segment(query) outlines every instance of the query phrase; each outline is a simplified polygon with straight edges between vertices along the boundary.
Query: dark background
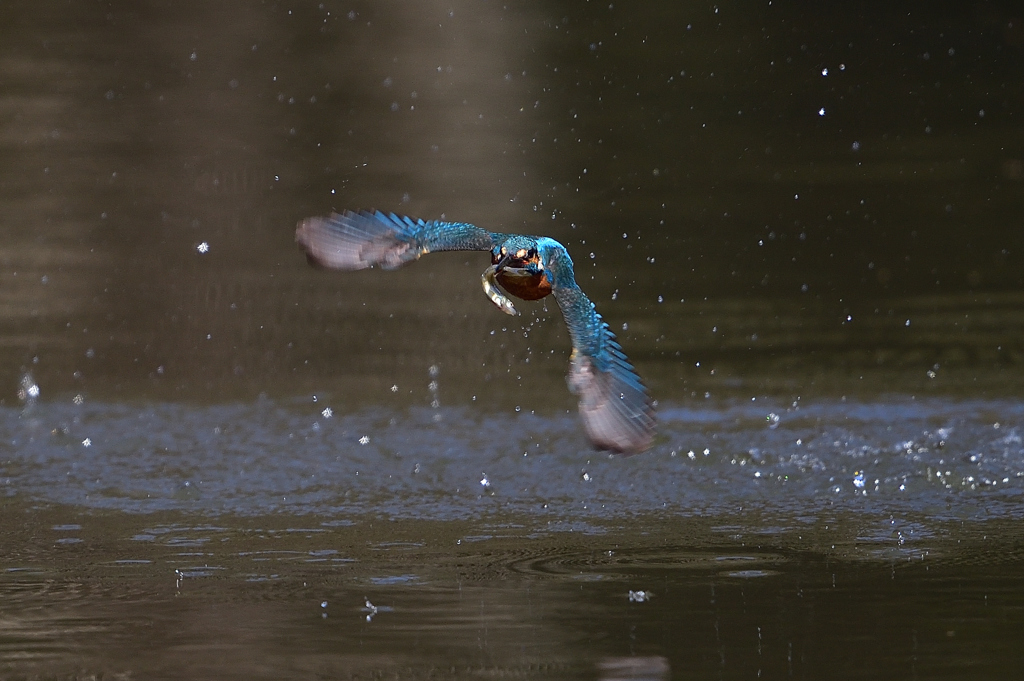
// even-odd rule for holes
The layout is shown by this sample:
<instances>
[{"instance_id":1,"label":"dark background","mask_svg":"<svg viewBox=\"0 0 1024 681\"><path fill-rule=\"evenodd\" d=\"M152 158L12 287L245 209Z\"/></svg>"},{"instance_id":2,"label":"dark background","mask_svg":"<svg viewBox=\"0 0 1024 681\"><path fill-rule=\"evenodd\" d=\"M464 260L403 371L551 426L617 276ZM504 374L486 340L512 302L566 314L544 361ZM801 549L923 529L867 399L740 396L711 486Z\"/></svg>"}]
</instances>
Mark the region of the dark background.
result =
<instances>
[{"instance_id":1,"label":"dark background","mask_svg":"<svg viewBox=\"0 0 1024 681\"><path fill-rule=\"evenodd\" d=\"M475 222L492 230L548 234L566 243L577 263L582 285L621 336L626 349L663 400L727 387L694 370L697 360L757 390L793 394L839 385L838 392L891 388L896 376L908 391L937 388L922 377L938 363L948 390L1015 392L1020 368L1021 128L1023 29L1012 3L659 3L638 10L612 3L417 5L386 3L143 3L8 4L2 9L4 158L0 184L4 205L3 302L8 400L21 371L30 367L46 391L224 397L303 393L323 379L398 382L406 365L420 383L423 355L444 366L461 402L480 381L479 360L520 361L533 351L513 338L491 343L490 332L505 324L476 289L485 256L438 255L400 273L330 276L307 270L292 243L293 224L304 216L359 206ZM557 354L535 379L542 385L560 383L567 347L556 315L532 336ZM376 393L351 387L361 401Z\"/></svg>"}]
</instances>

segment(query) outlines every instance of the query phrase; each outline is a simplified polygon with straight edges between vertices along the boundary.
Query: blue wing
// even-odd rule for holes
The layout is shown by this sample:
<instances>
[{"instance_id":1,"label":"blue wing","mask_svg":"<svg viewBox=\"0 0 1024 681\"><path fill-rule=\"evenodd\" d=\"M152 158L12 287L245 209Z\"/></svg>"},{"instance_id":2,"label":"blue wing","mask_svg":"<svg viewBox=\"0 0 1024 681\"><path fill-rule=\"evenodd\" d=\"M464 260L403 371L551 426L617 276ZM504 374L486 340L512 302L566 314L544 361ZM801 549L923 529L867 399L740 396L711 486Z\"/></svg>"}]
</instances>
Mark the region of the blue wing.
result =
<instances>
[{"instance_id":1,"label":"blue wing","mask_svg":"<svg viewBox=\"0 0 1024 681\"><path fill-rule=\"evenodd\" d=\"M574 350L571 359L568 379L569 387L579 398L579 410L588 436L597 447L625 453L639 453L649 448L653 440L655 427L652 402L645 388L612 332L579 288L553 292L563 312L573 340Z\"/></svg>"},{"instance_id":2,"label":"blue wing","mask_svg":"<svg viewBox=\"0 0 1024 681\"><path fill-rule=\"evenodd\" d=\"M573 345L568 382L570 388L579 398L579 409L585 429L592 443L597 447L623 453L640 453L651 446L655 430L652 402L643 384L608 326L597 312L594 305L576 284L571 261L563 246L552 240L541 238L541 252L545 267L553 279L552 290L565 319Z\"/></svg>"},{"instance_id":3,"label":"blue wing","mask_svg":"<svg viewBox=\"0 0 1024 681\"><path fill-rule=\"evenodd\" d=\"M326 217L312 217L301 221L296 228L296 240L315 264L334 269L353 270L376 266L386 269L395 269L427 253L435 251L489 251L506 237L466 223L427 221L375 211L344 212Z\"/></svg>"}]
</instances>

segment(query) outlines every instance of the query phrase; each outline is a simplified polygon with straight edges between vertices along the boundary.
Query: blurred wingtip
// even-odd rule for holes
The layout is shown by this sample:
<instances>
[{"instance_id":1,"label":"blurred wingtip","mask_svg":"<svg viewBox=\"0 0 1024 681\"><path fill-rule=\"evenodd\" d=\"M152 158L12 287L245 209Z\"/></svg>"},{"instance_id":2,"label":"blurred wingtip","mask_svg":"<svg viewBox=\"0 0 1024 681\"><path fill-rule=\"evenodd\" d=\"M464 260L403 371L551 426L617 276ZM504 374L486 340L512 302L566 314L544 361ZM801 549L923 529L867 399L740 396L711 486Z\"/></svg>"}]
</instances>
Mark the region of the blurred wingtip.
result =
<instances>
[{"instance_id":1,"label":"blurred wingtip","mask_svg":"<svg viewBox=\"0 0 1024 681\"><path fill-rule=\"evenodd\" d=\"M369 265L360 261L358 242L345 227L343 220L346 215L333 213L329 217L313 216L299 221L296 227L295 241L305 253L307 260L310 264L320 268L347 269L360 269Z\"/></svg>"},{"instance_id":2,"label":"blurred wingtip","mask_svg":"<svg viewBox=\"0 0 1024 681\"><path fill-rule=\"evenodd\" d=\"M377 266L388 268L398 267L416 256L411 241L412 235L407 233L410 226L394 215L388 216L378 211L347 211L333 213L328 217L313 216L299 221L296 228L295 240L307 255L307 260L315 266L332 269L354 270Z\"/></svg>"},{"instance_id":3,"label":"blurred wingtip","mask_svg":"<svg viewBox=\"0 0 1024 681\"><path fill-rule=\"evenodd\" d=\"M655 435L655 425L653 405L638 377L627 366L615 365L604 371L599 370L590 357L579 355L572 359L568 378L570 387L579 397L579 410L587 435L596 448L623 454L639 454L650 448Z\"/></svg>"}]
</instances>

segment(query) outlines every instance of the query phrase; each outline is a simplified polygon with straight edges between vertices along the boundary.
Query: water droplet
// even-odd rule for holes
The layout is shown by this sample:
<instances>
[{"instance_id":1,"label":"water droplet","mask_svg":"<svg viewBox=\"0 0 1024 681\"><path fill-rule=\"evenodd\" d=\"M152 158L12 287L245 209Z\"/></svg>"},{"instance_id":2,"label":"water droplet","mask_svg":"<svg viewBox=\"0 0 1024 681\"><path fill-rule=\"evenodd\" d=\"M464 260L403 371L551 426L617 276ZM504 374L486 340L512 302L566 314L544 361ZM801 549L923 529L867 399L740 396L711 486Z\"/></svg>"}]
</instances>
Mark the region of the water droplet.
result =
<instances>
[{"instance_id":1,"label":"water droplet","mask_svg":"<svg viewBox=\"0 0 1024 681\"><path fill-rule=\"evenodd\" d=\"M30 373L26 373L20 379L19 386L17 394L20 401L32 403L40 396L40 388Z\"/></svg>"}]
</instances>

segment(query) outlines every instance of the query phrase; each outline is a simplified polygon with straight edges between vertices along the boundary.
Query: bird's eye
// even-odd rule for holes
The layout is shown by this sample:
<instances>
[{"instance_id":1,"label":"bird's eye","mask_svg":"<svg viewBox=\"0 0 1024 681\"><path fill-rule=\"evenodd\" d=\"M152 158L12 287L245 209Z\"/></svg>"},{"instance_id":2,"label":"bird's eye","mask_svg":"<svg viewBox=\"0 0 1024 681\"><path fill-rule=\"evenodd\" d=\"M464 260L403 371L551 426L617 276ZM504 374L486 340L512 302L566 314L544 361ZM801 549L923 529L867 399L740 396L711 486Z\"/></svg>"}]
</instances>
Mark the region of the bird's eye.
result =
<instances>
[{"instance_id":1,"label":"bird's eye","mask_svg":"<svg viewBox=\"0 0 1024 681\"><path fill-rule=\"evenodd\" d=\"M500 249L500 253L502 256L506 255L507 251L506 247L502 246Z\"/></svg>"}]
</instances>

